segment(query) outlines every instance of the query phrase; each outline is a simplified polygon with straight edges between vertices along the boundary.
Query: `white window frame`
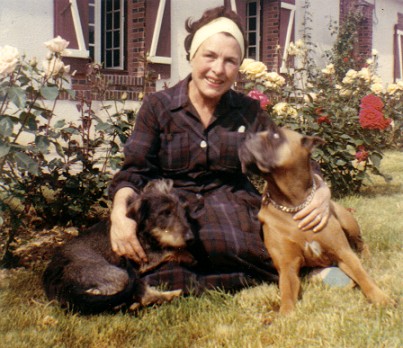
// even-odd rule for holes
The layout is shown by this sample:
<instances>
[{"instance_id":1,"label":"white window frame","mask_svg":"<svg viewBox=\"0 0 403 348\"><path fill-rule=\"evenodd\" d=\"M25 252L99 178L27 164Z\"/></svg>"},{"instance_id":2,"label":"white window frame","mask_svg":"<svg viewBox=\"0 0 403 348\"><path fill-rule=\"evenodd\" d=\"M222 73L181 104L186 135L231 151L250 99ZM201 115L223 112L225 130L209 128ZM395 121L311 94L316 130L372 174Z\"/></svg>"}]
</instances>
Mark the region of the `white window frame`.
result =
<instances>
[{"instance_id":1,"label":"white window frame","mask_svg":"<svg viewBox=\"0 0 403 348\"><path fill-rule=\"evenodd\" d=\"M125 18L125 5L126 1L124 0L120 0L120 10L121 14L120 19L120 29L121 27L120 34L120 45L119 49L120 53L119 65L118 66L110 67L105 66L105 61L104 64L104 68L106 69L119 70L123 70L124 68L124 62L125 58L124 53L125 32L124 28ZM103 39L106 40L106 36L104 35ZM102 32L105 28L100 28ZM104 51L104 61L106 55ZM101 6L103 5L101 0ZM101 23L100 22L100 27L101 27ZM101 55L102 57L102 53L101 51ZM103 47L105 46L100 46Z\"/></svg>"},{"instance_id":2,"label":"white window frame","mask_svg":"<svg viewBox=\"0 0 403 348\"><path fill-rule=\"evenodd\" d=\"M77 41L78 45L78 49L73 49L69 48L67 53L63 55L74 58L89 58L89 50L86 49L85 41L83 32L79 13L77 4L77 0L69 0L70 8L72 16L75 34Z\"/></svg>"},{"instance_id":3,"label":"white window frame","mask_svg":"<svg viewBox=\"0 0 403 348\"><path fill-rule=\"evenodd\" d=\"M103 49L102 39L103 35L102 34L103 30L102 23L102 7L103 5L102 0L94 0L94 61L101 64L102 58L102 47ZM120 58L119 65L114 67L108 67L104 66L105 69L120 70L124 70L125 56L124 54L125 36L124 24L125 20L125 0L120 0L121 15L120 18L120 26L123 30L120 30Z\"/></svg>"},{"instance_id":4,"label":"white window frame","mask_svg":"<svg viewBox=\"0 0 403 348\"><path fill-rule=\"evenodd\" d=\"M397 32L397 49L399 70L400 76L395 80L399 81L403 80L403 49L402 45L403 35L403 30L398 29Z\"/></svg>"},{"instance_id":5,"label":"white window frame","mask_svg":"<svg viewBox=\"0 0 403 348\"><path fill-rule=\"evenodd\" d=\"M256 32L256 45L254 45L256 49L256 55L253 59L258 60L260 59L260 14L261 10L260 1L257 1L253 0L251 1L247 1L246 22L246 37L249 38L249 32L250 34L249 27L249 19L250 17L248 11L248 7L250 3L255 2L256 4L256 29L253 31ZM248 53L250 45L248 44L246 55L249 58Z\"/></svg>"},{"instance_id":6,"label":"white window frame","mask_svg":"<svg viewBox=\"0 0 403 348\"><path fill-rule=\"evenodd\" d=\"M158 43L160 38L161 30L162 23L166 6L166 0L160 0L159 3L153 34L149 53L148 57L148 61L152 63L163 64L172 64L172 58L164 56L157 56L157 51Z\"/></svg>"},{"instance_id":7,"label":"white window frame","mask_svg":"<svg viewBox=\"0 0 403 348\"><path fill-rule=\"evenodd\" d=\"M288 58L288 52L287 48L288 48L290 44L292 31L293 29L295 14L296 9L296 5L291 4L287 3L281 2L281 8L287 9L290 10L290 15L288 24L287 28L286 39L285 41L283 54L281 67L280 68L280 73L287 73L286 62Z\"/></svg>"}]
</instances>

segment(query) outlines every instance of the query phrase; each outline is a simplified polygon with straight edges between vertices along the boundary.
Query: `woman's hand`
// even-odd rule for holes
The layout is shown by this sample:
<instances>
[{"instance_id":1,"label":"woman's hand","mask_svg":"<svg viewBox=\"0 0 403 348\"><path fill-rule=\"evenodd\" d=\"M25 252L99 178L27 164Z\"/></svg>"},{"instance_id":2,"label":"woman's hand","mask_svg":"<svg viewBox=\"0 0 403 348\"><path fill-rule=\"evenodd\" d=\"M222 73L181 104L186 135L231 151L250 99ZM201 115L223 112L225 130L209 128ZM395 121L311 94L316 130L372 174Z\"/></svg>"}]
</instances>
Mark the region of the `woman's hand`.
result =
<instances>
[{"instance_id":1,"label":"woman's hand","mask_svg":"<svg viewBox=\"0 0 403 348\"><path fill-rule=\"evenodd\" d=\"M126 216L127 213L128 203L135 198L135 192L130 188L121 188L115 195L111 216L111 222L110 235L112 250L118 254L118 255L128 257L138 263L147 262L147 257L137 238L137 222Z\"/></svg>"},{"instance_id":2,"label":"woman's hand","mask_svg":"<svg viewBox=\"0 0 403 348\"><path fill-rule=\"evenodd\" d=\"M315 179L318 184L318 187L310 204L306 207L294 215L294 220L299 220L299 228L305 231L306 230L313 229L314 232L318 232L325 227L329 219L330 209L329 210L331 195L330 190L326 184L319 175L315 175Z\"/></svg>"}]
</instances>

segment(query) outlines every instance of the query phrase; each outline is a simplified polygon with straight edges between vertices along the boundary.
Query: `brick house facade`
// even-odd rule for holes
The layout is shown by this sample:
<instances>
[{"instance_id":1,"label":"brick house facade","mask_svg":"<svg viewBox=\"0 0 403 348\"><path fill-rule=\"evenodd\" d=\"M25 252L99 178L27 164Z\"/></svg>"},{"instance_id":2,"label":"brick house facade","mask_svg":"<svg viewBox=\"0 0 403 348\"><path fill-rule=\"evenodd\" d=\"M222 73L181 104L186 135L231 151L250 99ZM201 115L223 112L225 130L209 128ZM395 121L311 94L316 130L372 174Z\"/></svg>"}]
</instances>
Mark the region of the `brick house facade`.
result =
<instances>
[{"instance_id":1,"label":"brick house facade","mask_svg":"<svg viewBox=\"0 0 403 348\"><path fill-rule=\"evenodd\" d=\"M108 39L104 40L103 35L108 36L107 30L109 25L119 28L113 32L113 38L119 42L119 47L111 45L113 53L123 63L118 67L104 67L103 72L110 88L106 99L119 97L122 92L126 92L130 100L138 100L140 93L153 92L158 84L156 80L169 81L170 86L176 82L177 76L171 76L172 65L176 64L171 56L171 48L175 45L183 47L183 42L174 42L175 36L171 34L172 13L182 0L107 0L54 0L54 33L70 41L70 46L78 51L71 57L66 57L66 63L71 65L76 74L72 78L72 87L79 92L88 90L85 74L86 65L93 60L106 59L102 54L97 57L89 50L89 46L107 49ZM300 28L295 28L295 19L305 0L225 0L223 1L208 1L217 5L223 5L237 11L244 22L250 44L256 44L253 48L254 58L259 59L267 65L269 70L280 72L283 60L287 58L285 49L290 41L294 41ZM363 17L358 34L358 43L354 50L356 55L365 58L369 57L373 48L373 38L375 6L375 0L334 0L338 6L338 19L341 23L351 10L360 11ZM396 0L402 11L397 13L394 34L393 61L392 63L394 80L402 78L403 2ZM212 7L196 1L192 2L196 6L205 8ZM82 30L76 30L80 25ZM108 11L115 17L109 16Z\"/></svg>"}]
</instances>

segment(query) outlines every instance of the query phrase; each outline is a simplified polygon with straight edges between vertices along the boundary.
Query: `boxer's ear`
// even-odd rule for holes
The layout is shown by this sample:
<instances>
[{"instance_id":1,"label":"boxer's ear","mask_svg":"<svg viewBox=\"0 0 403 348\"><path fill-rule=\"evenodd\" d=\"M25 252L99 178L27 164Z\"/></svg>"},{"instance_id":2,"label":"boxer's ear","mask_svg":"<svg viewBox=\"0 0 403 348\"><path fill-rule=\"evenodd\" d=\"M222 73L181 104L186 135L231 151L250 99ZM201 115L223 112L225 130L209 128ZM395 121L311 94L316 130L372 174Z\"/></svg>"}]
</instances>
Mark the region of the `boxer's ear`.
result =
<instances>
[{"instance_id":1,"label":"boxer's ear","mask_svg":"<svg viewBox=\"0 0 403 348\"><path fill-rule=\"evenodd\" d=\"M301 140L301 145L306 148L307 148L309 152L310 152L315 148L326 143L326 141L319 137L315 136L303 136Z\"/></svg>"}]
</instances>

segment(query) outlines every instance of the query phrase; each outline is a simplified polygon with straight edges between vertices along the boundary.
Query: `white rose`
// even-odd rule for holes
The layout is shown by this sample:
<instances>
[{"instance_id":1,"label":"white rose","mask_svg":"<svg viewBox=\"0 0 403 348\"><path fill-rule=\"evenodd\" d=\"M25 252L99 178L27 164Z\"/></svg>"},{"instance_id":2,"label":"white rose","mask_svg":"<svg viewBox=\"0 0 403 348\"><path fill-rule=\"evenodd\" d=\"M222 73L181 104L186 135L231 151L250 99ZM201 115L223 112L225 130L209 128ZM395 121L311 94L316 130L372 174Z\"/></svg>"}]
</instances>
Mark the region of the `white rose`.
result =
<instances>
[{"instance_id":1,"label":"white rose","mask_svg":"<svg viewBox=\"0 0 403 348\"><path fill-rule=\"evenodd\" d=\"M367 82L369 82L371 79L371 74L369 69L367 68L362 68L358 73L358 77L366 81Z\"/></svg>"},{"instance_id":2,"label":"white rose","mask_svg":"<svg viewBox=\"0 0 403 348\"><path fill-rule=\"evenodd\" d=\"M295 44L297 48L301 49L305 47L305 44L303 40L301 39L300 39L296 41Z\"/></svg>"},{"instance_id":3,"label":"white rose","mask_svg":"<svg viewBox=\"0 0 403 348\"><path fill-rule=\"evenodd\" d=\"M343 88L339 91L339 95L343 97L350 97L352 95L352 91L348 89Z\"/></svg>"},{"instance_id":4,"label":"white rose","mask_svg":"<svg viewBox=\"0 0 403 348\"><path fill-rule=\"evenodd\" d=\"M378 51L376 49L372 49L371 55L374 56L378 56Z\"/></svg>"},{"instance_id":5,"label":"white rose","mask_svg":"<svg viewBox=\"0 0 403 348\"><path fill-rule=\"evenodd\" d=\"M315 101L317 98L317 94L315 93L309 93L305 95L304 96L304 101L307 103L311 103L311 101Z\"/></svg>"},{"instance_id":6,"label":"white rose","mask_svg":"<svg viewBox=\"0 0 403 348\"><path fill-rule=\"evenodd\" d=\"M387 93L391 95L393 95L399 88L397 84L389 84L387 87Z\"/></svg>"},{"instance_id":7,"label":"white rose","mask_svg":"<svg viewBox=\"0 0 403 348\"><path fill-rule=\"evenodd\" d=\"M3 46L5 47L0 47L0 75L6 76L7 75L12 73L15 69L19 60L19 52L17 48L7 45Z\"/></svg>"},{"instance_id":8,"label":"white rose","mask_svg":"<svg viewBox=\"0 0 403 348\"><path fill-rule=\"evenodd\" d=\"M55 77L60 74L67 73L70 71L70 66L65 66L61 59L57 57L54 57L50 60L46 60L42 63L45 75L45 76L50 77Z\"/></svg>"},{"instance_id":9,"label":"white rose","mask_svg":"<svg viewBox=\"0 0 403 348\"><path fill-rule=\"evenodd\" d=\"M376 94L381 94L383 91L383 85L379 83L375 83L370 86L371 91Z\"/></svg>"},{"instance_id":10,"label":"white rose","mask_svg":"<svg viewBox=\"0 0 403 348\"><path fill-rule=\"evenodd\" d=\"M335 71L334 64L331 64L327 65L323 70L322 68L322 73L326 75L331 75L335 74Z\"/></svg>"},{"instance_id":11,"label":"white rose","mask_svg":"<svg viewBox=\"0 0 403 348\"><path fill-rule=\"evenodd\" d=\"M44 43L47 48L52 52L56 53L60 53L64 51L67 47L69 44L70 43L59 36L57 36L57 37Z\"/></svg>"}]
</instances>

